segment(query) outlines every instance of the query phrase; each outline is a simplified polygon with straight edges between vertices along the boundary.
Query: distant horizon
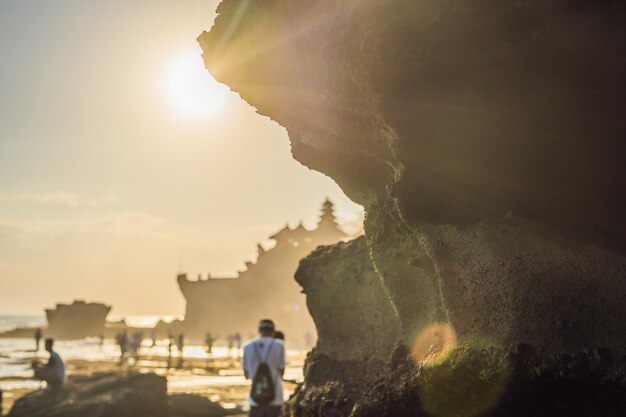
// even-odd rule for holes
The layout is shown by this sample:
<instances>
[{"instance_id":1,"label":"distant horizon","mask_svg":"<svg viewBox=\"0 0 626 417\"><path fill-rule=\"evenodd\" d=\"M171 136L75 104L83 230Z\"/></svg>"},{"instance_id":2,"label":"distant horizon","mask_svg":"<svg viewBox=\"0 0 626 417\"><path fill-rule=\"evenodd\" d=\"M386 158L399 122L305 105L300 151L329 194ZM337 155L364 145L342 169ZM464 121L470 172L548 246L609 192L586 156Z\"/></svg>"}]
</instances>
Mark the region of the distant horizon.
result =
<instances>
[{"instance_id":1,"label":"distant horizon","mask_svg":"<svg viewBox=\"0 0 626 417\"><path fill-rule=\"evenodd\" d=\"M334 200L339 223L357 224L362 218L364 209L350 200L332 179L293 160L286 130L243 101L237 94L213 80L204 68L196 38L212 26L218 0L127 2L84 2L79 0L0 2L0 134L0 314L32 314L57 303L80 299L100 301L113 305L113 314L122 316L146 314L182 315L185 303L177 288L176 275L180 269L193 274L233 275L256 252L256 245L288 223L294 225L301 221L309 227L315 222L324 198Z\"/></svg>"},{"instance_id":2,"label":"distant horizon","mask_svg":"<svg viewBox=\"0 0 626 417\"><path fill-rule=\"evenodd\" d=\"M183 318L184 314L153 312L148 311L131 314L122 314L115 312L115 304L103 299L93 299L77 296L77 297L60 300L55 301L46 305L42 306L39 312L34 311L19 313L3 311L0 306L0 318L5 317L11 317L24 318L28 317L45 319L45 309L49 308L53 308L58 304L70 304L75 301L83 301L89 303L103 303L112 307L112 313L109 314L107 321L118 321L122 319L146 317L157 317L162 318L171 317L173 321L177 318ZM286 227L293 229L301 225L308 230L314 230L317 225L317 219L310 222L288 222L276 228L275 232L282 230ZM202 271L189 271L181 266L172 276L172 281L176 281L177 277L182 274L187 275L188 279L192 280L199 279L198 274L202 274L202 279L208 276ZM348 225L337 222L337 226L351 237L356 237L363 230L358 230L357 226L362 228L362 223L358 225L352 224ZM265 250L272 250L274 240L267 238L257 240L255 244L262 244ZM211 279L237 279L237 275L238 271L233 271L230 276L225 274L221 275L211 274ZM184 299L182 294L179 290L174 296ZM242 261L256 261L256 257L251 257ZM326 198L324 201L328 200L332 203L331 199ZM346 232L346 227L352 230Z\"/></svg>"}]
</instances>

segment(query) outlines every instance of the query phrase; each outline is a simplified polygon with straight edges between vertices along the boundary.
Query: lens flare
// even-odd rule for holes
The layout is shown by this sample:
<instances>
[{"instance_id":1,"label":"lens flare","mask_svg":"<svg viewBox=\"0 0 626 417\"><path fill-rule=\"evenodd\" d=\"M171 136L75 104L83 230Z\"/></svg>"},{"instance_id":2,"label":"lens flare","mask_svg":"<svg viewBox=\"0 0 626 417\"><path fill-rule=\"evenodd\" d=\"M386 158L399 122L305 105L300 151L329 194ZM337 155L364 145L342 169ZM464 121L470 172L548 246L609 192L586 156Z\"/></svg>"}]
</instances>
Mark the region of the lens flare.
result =
<instances>
[{"instance_id":1,"label":"lens flare","mask_svg":"<svg viewBox=\"0 0 626 417\"><path fill-rule=\"evenodd\" d=\"M456 345L456 335L452 327L445 323L435 323L422 330L415 338L412 348L411 354L413 359L417 362L425 366L434 366L444 361L449 355Z\"/></svg>"}]
</instances>

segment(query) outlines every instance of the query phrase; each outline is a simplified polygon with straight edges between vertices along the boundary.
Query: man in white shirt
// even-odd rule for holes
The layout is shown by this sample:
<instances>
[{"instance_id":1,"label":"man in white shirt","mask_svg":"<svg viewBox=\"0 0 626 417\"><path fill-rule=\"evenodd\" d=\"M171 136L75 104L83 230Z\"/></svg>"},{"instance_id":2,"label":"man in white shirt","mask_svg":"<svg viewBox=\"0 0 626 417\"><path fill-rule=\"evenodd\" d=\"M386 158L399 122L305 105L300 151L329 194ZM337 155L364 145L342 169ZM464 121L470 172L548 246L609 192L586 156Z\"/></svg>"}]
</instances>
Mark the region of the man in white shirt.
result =
<instances>
[{"instance_id":1,"label":"man in white shirt","mask_svg":"<svg viewBox=\"0 0 626 417\"><path fill-rule=\"evenodd\" d=\"M275 329L274 323L270 320L261 320L259 324L259 333L260 337L247 344L244 348L243 357L243 364L244 374L247 379L254 380L257 369L261 362L265 362L269 367L274 385L274 391L275 395L273 401L267 405L262 405L258 404L250 397L247 398L250 405L250 410L249 417L278 417L283 403L283 392L282 379L285 367L285 350L282 341L274 339Z\"/></svg>"},{"instance_id":2,"label":"man in white shirt","mask_svg":"<svg viewBox=\"0 0 626 417\"><path fill-rule=\"evenodd\" d=\"M57 389L62 387L65 377L65 366L61 358L53 349L53 339L49 338L45 340L45 350L49 353L50 357L46 365L42 365L35 363L33 364L34 374L35 378L46 382L49 389Z\"/></svg>"}]
</instances>

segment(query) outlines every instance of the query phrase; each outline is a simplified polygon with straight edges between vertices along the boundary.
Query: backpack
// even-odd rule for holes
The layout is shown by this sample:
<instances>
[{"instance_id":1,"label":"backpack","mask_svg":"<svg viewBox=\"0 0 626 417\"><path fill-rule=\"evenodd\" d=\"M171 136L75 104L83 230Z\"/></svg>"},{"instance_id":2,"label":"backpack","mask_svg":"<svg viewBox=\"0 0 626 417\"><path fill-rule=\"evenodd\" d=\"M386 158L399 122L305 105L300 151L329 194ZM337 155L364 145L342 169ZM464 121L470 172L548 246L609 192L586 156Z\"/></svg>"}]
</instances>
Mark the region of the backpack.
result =
<instances>
[{"instance_id":1,"label":"backpack","mask_svg":"<svg viewBox=\"0 0 626 417\"><path fill-rule=\"evenodd\" d=\"M261 360L256 344L253 345L256 356L259 362L252 384L250 395L251 399L259 405L268 405L275 399L275 386L271 371L267 361L274 342L272 341L268 349L265 360Z\"/></svg>"}]
</instances>

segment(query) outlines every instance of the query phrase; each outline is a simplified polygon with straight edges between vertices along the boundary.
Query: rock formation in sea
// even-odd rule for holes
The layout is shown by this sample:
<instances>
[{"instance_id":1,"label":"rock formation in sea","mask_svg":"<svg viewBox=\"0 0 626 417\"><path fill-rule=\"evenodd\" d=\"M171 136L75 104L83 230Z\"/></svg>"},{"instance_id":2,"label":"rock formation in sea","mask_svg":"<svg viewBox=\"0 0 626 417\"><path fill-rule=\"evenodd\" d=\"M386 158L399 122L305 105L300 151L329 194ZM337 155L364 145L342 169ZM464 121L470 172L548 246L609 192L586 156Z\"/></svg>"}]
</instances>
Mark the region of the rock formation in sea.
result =
<instances>
[{"instance_id":1,"label":"rock formation in sea","mask_svg":"<svg viewBox=\"0 0 626 417\"><path fill-rule=\"evenodd\" d=\"M80 300L76 300L69 304L58 304L52 309L45 309L48 325L45 335L61 339L80 339L91 336L99 336L105 333L106 318L112 307L101 303L87 303Z\"/></svg>"},{"instance_id":2,"label":"rock formation in sea","mask_svg":"<svg viewBox=\"0 0 626 417\"><path fill-rule=\"evenodd\" d=\"M321 217L315 230L307 230L302 224L292 229L288 225L269 238L275 241L275 246L266 251L259 243L259 252L256 262L246 262L246 270L240 272L236 278L226 278L210 277L205 279L191 280L184 274L178 275L178 283L186 301L186 311L184 321L176 324L171 328L177 332L183 332L187 338L203 341L208 331L215 337L225 338L230 334L238 332L245 338L251 333L255 333L258 322L261 318L273 318L280 329L286 333L292 346L304 346L304 335L308 333L315 334L315 329L300 287L293 279L299 261L318 246L336 243L349 237L336 224L332 203L327 201L323 204Z\"/></svg>"},{"instance_id":3,"label":"rock formation in sea","mask_svg":"<svg viewBox=\"0 0 626 417\"><path fill-rule=\"evenodd\" d=\"M391 0L387 1L327 0L222 0L213 28L199 37L207 70L250 104L288 130L294 159L333 178L349 197L366 207L365 238L313 253L295 274L311 298L308 303L319 331L319 346L307 360L307 382L294 397L291 411L300 416L313 415L325 406L329 416L486 415L612 415L626 396L622 356L626 348L626 128L626 3L616 0ZM362 349L364 319L355 313L364 307L353 295L362 291L372 302L369 340L384 338L386 343ZM342 339L334 336L327 308L333 308L344 330ZM322 268L341 282L319 279ZM368 256L350 256L365 244ZM343 299L344 303L330 306L323 299ZM344 298L328 292L335 288L345 292ZM373 273L380 285L369 282Z\"/></svg>"}]
</instances>

